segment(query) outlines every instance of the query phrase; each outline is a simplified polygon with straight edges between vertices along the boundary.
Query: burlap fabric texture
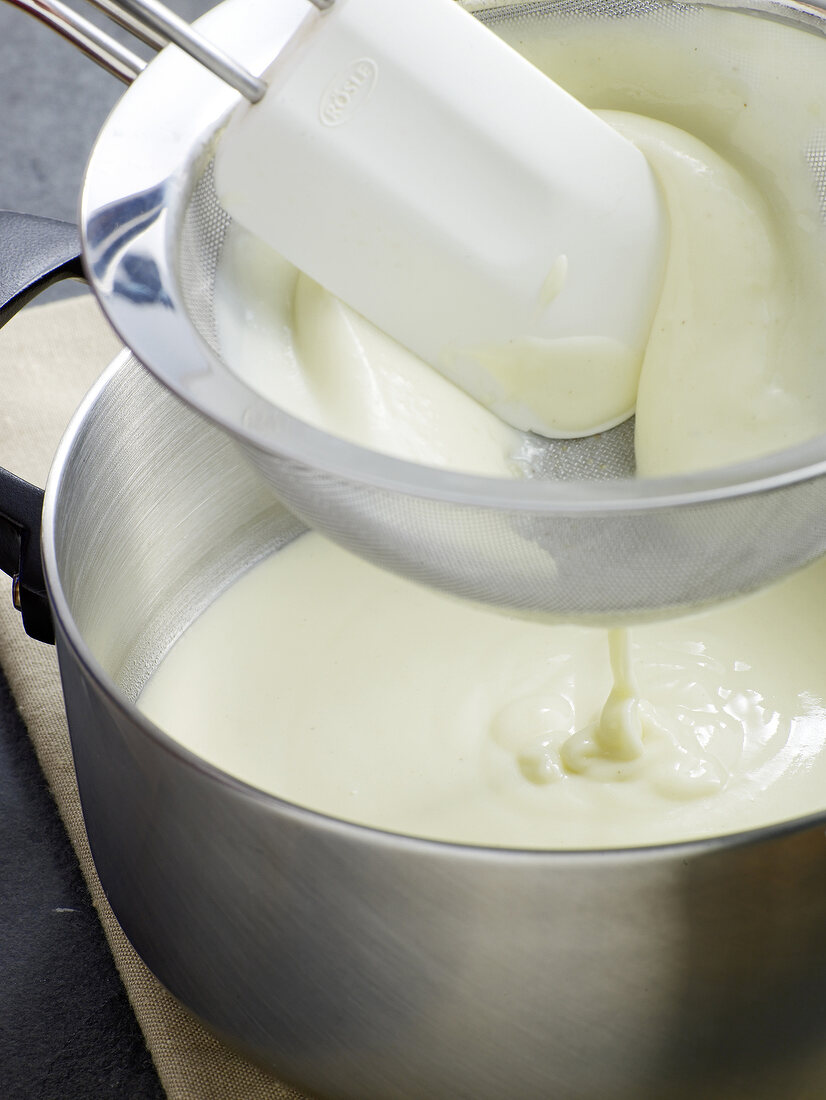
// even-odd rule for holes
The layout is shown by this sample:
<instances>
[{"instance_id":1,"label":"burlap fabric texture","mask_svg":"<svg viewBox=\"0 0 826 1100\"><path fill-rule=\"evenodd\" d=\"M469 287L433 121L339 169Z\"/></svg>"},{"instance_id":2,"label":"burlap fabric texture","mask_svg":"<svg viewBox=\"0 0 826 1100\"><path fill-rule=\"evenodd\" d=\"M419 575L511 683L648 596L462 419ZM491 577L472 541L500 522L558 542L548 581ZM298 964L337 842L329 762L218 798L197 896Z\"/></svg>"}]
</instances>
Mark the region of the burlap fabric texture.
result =
<instances>
[{"instance_id":1,"label":"burlap fabric texture","mask_svg":"<svg viewBox=\"0 0 826 1100\"><path fill-rule=\"evenodd\" d=\"M300 1093L280 1083L233 1052L205 1031L150 974L124 936L103 894L89 851L77 790L54 650L27 637L8 597L0 600L0 660L83 871L114 957L169 1100L303 1100ZM43 485L59 440L83 395L120 348L93 298L87 295L47 305L28 307L0 332L0 374L4 397L0 411L0 463L33 483Z\"/></svg>"}]
</instances>

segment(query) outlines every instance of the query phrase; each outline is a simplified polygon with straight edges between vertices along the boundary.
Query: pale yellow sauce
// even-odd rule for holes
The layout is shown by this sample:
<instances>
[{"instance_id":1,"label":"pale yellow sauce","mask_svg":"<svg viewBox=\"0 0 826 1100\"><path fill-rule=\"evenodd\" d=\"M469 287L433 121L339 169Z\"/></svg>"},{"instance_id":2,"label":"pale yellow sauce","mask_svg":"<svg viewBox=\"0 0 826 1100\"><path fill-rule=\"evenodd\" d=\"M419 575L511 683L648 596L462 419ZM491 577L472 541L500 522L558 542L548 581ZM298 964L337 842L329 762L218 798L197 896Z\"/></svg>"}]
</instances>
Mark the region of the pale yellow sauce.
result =
<instances>
[{"instance_id":1,"label":"pale yellow sauce","mask_svg":"<svg viewBox=\"0 0 826 1100\"><path fill-rule=\"evenodd\" d=\"M307 535L244 578L195 624L164 661L140 701L148 714L196 752L259 787L334 815L412 834L475 843L532 847L610 847L671 841L730 832L820 810L826 805L825 565L819 564L768 592L690 619L611 635L609 664L604 632L512 620L411 587ZM670 216L670 247L664 287L635 394L637 466L642 475L684 472L767 453L820 432L826 422L825 242L816 193L804 156L792 157L784 143L803 145L793 117L772 114L771 89L752 115L736 68L705 42L712 77L697 87L689 30L569 27L564 35L519 26L514 42L592 106L650 108L660 119L610 112L605 115L645 151L663 187ZM512 478L518 437L484 409L239 230L230 236L219 278L219 327L226 357L255 389L303 419L369 447L432 465ZM586 420L607 396L599 374L611 364L596 348L584 376L587 384L568 395ZM721 27L766 66L770 49L758 24L719 13ZM521 348L509 367L514 393L542 369L542 349ZM639 88L611 82L612 68L641 74ZM774 125L763 164L751 160L770 124ZM806 108L826 119L825 95ZM812 61L802 41L801 63Z\"/></svg>"},{"instance_id":2,"label":"pale yellow sauce","mask_svg":"<svg viewBox=\"0 0 826 1100\"><path fill-rule=\"evenodd\" d=\"M519 448L519 434L452 384L240 228L233 228L225 245L216 285L216 312L224 355L237 374L269 400L306 422L371 449L422 463L498 477L517 477L513 456Z\"/></svg>"},{"instance_id":3,"label":"pale yellow sauce","mask_svg":"<svg viewBox=\"0 0 826 1100\"><path fill-rule=\"evenodd\" d=\"M748 459L811 438L826 424L826 319L821 304L826 298L826 237L800 218L782 217L748 178L706 144L669 124L629 113L606 112L604 116L645 151L661 183L669 212L670 242L664 282L637 386L620 399L614 386L628 383L628 370L616 368L623 349L596 339L514 342L506 351L478 351L491 375L500 378L505 399L517 402L524 391L549 423L557 406L568 425L601 422L609 407L636 411L635 444L638 474L653 476L686 472ZM521 438L482 406L240 229L231 232L219 273L218 318L224 352L234 369L268 399L308 422L376 450L432 465L503 477L519 476L513 460ZM798 278L802 269L812 276L804 285ZM817 206L813 189L807 214ZM544 384L544 404L534 392Z\"/></svg>"},{"instance_id":4,"label":"pale yellow sauce","mask_svg":"<svg viewBox=\"0 0 826 1100\"><path fill-rule=\"evenodd\" d=\"M427 590L377 570L310 533L241 578L187 631L164 660L139 701L144 712L194 752L257 787L335 816L409 834L479 844L541 848L618 847L681 840L730 832L820 810L826 803L826 562L748 600L691 618L634 629L631 647L633 670L620 666L613 694L605 631L515 620ZM614 719L624 706L632 709L632 738ZM609 697L610 722L598 724Z\"/></svg>"}]
</instances>

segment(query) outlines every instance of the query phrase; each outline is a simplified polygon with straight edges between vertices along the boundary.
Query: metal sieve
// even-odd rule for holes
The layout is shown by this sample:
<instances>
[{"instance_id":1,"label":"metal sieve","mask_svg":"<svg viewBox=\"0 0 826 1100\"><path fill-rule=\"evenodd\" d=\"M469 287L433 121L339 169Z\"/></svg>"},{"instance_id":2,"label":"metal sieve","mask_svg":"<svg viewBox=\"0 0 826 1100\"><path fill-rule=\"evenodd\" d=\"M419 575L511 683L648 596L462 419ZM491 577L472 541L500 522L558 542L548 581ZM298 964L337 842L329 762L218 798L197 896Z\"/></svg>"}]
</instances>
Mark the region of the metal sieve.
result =
<instances>
[{"instance_id":1,"label":"metal sieve","mask_svg":"<svg viewBox=\"0 0 826 1100\"><path fill-rule=\"evenodd\" d=\"M230 220L217 202L211 183L211 145L237 98L227 86L171 46L152 62L122 98L98 139L89 164L82 201L82 228L88 276L111 323L142 362L180 398L232 434L274 491L299 518L375 564L445 591L511 611L597 623L675 613L748 592L802 566L826 551L826 438L822 436L772 456L691 476L634 479L632 425L580 441L532 441L529 477L510 481L437 470L376 453L324 433L276 408L242 382L224 360L214 317L216 272ZM789 121L774 157L804 157L826 212L826 129L819 110L802 110L800 55L826 36L826 16L816 8L773 0L730 0L725 4L656 0L531 0L503 3L466 3L490 27L524 49L538 39L564 50L585 48L592 27L618 45L604 76L568 88L589 106L634 109L640 96L661 107L661 116L689 128L697 104L676 102L656 49L631 51L633 71L622 71L622 44L668 33L705 60L737 72L738 87ZM198 28L254 73L261 73L305 13L307 0L229 0L197 22ZM769 73L747 45L756 35L772 60ZM813 76L810 101L826 104L826 79Z\"/></svg>"}]
</instances>

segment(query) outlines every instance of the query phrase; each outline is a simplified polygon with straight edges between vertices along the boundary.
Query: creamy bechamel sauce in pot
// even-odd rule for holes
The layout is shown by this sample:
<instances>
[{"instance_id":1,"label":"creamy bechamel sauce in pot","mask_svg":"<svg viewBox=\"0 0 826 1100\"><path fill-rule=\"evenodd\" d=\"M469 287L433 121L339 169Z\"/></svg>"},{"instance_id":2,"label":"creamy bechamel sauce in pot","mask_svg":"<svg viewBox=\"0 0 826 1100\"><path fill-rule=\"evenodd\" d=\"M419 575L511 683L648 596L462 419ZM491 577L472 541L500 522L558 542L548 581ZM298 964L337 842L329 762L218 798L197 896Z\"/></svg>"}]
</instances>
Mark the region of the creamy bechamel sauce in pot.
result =
<instances>
[{"instance_id":1,"label":"creamy bechamel sauce in pot","mask_svg":"<svg viewBox=\"0 0 826 1100\"><path fill-rule=\"evenodd\" d=\"M234 585L182 636L151 679L139 702L146 714L194 752L255 786L332 815L414 835L483 844L539 848L587 848L649 844L726 833L819 810L826 804L826 684L826 563L821 562L773 589L698 616L631 630L632 685L615 684L614 707L629 703L642 736L639 743L624 731L627 714L599 724L612 684L606 631L526 622L457 601L376 569L309 533L258 566Z\"/></svg>"},{"instance_id":2,"label":"creamy bechamel sauce in pot","mask_svg":"<svg viewBox=\"0 0 826 1100\"><path fill-rule=\"evenodd\" d=\"M428 592L354 559L314 534L303 536L236 583L188 630L163 661L139 700L148 716L199 755L253 785L336 816L414 835L480 844L537 848L622 847L715 836L819 811L826 807L826 563L820 563L763 593L677 621L613 632L516 620ZM636 427L637 466L643 476L685 472L765 454L819 433L826 423L825 241L815 186L801 157L798 178L775 179L772 166L749 161L741 147L767 118L752 120L745 102L726 145L645 113L644 101L636 112L609 110L604 116L642 148L661 182L671 226L667 271L640 378ZM239 230L229 236L218 281L218 323L225 356L251 385L299 417L364 445L427 464L505 477L519 477L518 437L496 418ZM604 27L574 30L564 45L539 35L516 42L564 85L567 64L574 94L614 63L633 71L633 53L653 44ZM663 32L657 47L665 86L691 100L687 121L734 110L738 82L721 75L708 102L680 74L686 47Z\"/></svg>"}]
</instances>

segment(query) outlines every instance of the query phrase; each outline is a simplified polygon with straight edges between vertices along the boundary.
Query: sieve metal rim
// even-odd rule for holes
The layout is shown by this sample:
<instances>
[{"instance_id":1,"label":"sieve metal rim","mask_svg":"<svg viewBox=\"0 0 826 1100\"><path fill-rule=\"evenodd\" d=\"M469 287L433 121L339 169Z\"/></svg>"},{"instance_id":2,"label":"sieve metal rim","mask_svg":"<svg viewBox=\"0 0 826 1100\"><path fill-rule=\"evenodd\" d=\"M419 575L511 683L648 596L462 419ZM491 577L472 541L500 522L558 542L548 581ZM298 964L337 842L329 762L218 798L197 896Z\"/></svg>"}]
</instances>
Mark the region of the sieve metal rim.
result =
<instances>
[{"instance_id":1,"label":"sieve metal rim","mask_svg":"<svg viewBox=\"0 0 826 1100\"><path fill-rule=\"evenodd\" d=\"M220 362L193 327L182 299L178 276L178 232L195 173L202 166L218 129L239 98L221 82L171 45L152 61L116 106L94 146L85 177L79 212L88 279L111 324L143 364L181 399L250 447L352 482L418 497L510 511L544 511L550 516L673 509L775 491L826 475L826 434L760 459L685 476L568 483L525 479L513 481L433 469L364 448L321 431L270 405ZM277 7L265 0L228 0L196 22L198 26L256 74L272 61L274 45L287 40L307 14L306 0L281 0ZM807 30L826 33L826 12L791 0L745 0L742 4L709 0L655 0L664 6L716 8L776 18Z\"/></svg>"}]
</instances>

